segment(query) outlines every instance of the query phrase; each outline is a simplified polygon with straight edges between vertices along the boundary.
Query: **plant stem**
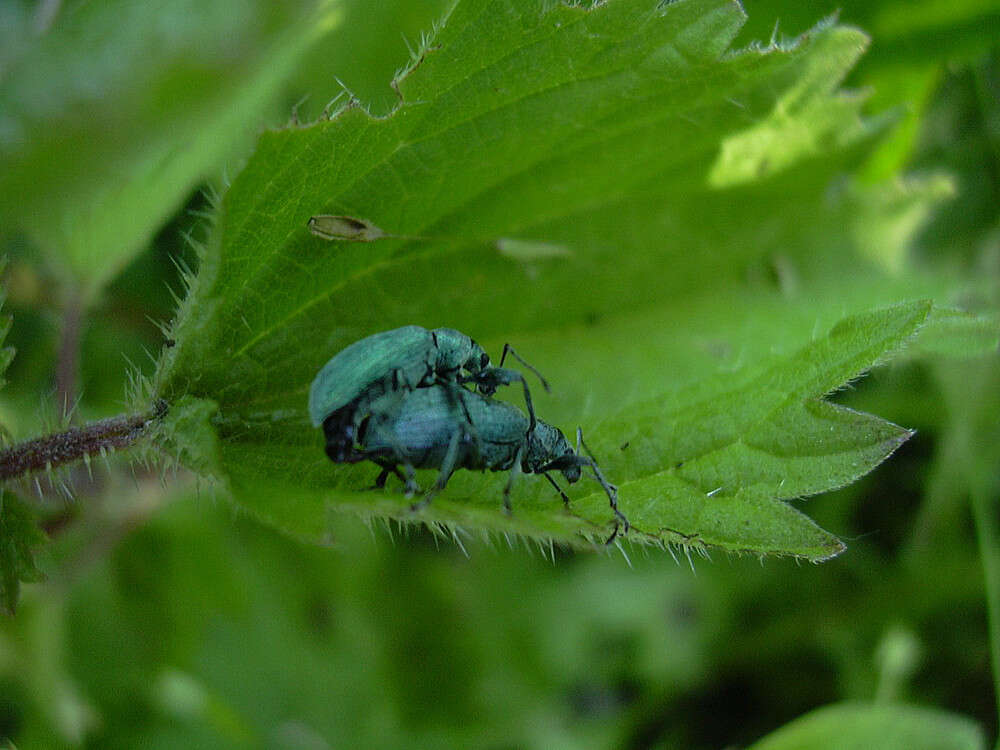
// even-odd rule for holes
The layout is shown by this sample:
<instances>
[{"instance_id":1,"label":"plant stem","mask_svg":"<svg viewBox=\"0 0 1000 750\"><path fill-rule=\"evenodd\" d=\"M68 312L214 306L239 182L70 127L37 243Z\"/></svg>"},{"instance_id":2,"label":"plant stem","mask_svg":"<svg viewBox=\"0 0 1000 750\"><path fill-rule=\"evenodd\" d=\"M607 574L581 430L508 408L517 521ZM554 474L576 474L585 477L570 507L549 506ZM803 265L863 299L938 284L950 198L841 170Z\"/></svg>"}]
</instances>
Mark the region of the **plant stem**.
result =
<instances>
[{"instance_id":1,"label":"plant stem","mask_svg":"<svg viewBox=\"0 0 1000 750\"><path fill-rule=\"evenodd\" d=\"M141 415L113 417L78 428L21 443L0 453L0 480L12 479L40 470L46 470L90 456L133 445L137 442L149 424L165 414L167 407L165 402L159 401L151 412Z\"/></svg>"}]
</instances>

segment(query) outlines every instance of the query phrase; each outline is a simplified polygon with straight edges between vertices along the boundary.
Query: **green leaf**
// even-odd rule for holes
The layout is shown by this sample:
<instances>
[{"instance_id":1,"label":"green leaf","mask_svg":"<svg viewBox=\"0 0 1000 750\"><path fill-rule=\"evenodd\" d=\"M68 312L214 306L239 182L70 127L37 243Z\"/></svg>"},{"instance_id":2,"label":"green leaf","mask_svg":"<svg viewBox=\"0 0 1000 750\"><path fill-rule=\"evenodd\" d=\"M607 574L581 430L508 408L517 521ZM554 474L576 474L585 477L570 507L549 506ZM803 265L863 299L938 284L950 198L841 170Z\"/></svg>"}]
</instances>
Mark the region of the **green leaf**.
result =
<instances>
[{"instance_id":1,"label":"green leaf","mask_svg":"<svg viewBox=\"0 0 1000 750\"><path fill-rule=\"evenodd\" d=\"M302 54L337 20L328 5L318 10L312 0L277 5L243 0L231 0L206 10L202 5L178 1L150 7L127 2L86 3L61 12L53 26L9 62L0 98L0 214L29 235L58 271L73 277L91 296L137 253L202 180L217 173L226 159L238 156L273 108L281 86Z\"/></svg>"},{"instance_id":2,"label":"green leaf","mask_svg":"<svg viewBox=\"0 0 1000 750\"><path fill-rule=\"evenodd\" d=\"M346 88L373 113L386 114L398 103L398 94L391 86L393 76L409 59L422 36L453 2L449 0L422 0L418 4L408 0L342 0L338 7L342 12L342 20L324 40L323 44L314 46L298 67L289 85L290 90L311 94L299 109L302 121L316 120L333 97Z\"/></svg>"},{"instance_id":3,"label":"green leaf","mask_svg":"<svg viewBox=\"0 0 1000 750\"><path fill-rule=\"evenodd\" d=\"M3 376L13 359L15 352L12 347L0 347L0 389L7 383ZM5 341L7 335L10 331L12 324L12 319L10 315L0 315L0 346ZM7 290L5 285L0 285L0 310L6 301ZM2 275L7 265L7 258L3 256L0 260L0 275ZM6 433L6 429L0 424L0 432Z\"/></svg>"},{"instance_id":4,"label":"green leaf","mask_svg":"<svg viewBox=\"0 0 1000 750\"><path fill-rule=\"evenodd\" d=\"M944 5L930 0L884 0L876 4L859 0L847 0L837 5L839 18L845 23L855 24L870 31L878 43L872 51L872 58L861 67L869 84L874 74L879 75L905 66L911 74L918 73L925 65L976 59L993 46L995 25L1000 19L1000 12L993 0L965 0ZM816 7L785 3L780 0L755 0L750 21L741 37L747 39L767 37L774 31L776 21L780 22L779 31L789 34L808 27L813 21ZM898 96L899 92L887 91L878 95L887 98Z\"/></svg>"},{"instance_id":5,"label":"green leaf","mask_svg":"<svg viewBox=\"0 0 1000 750\"><path fill-rule=\"evenodd\" d=\"M169 446L170 453L179 461L206 476L214 475L218 478L223 478L217 471L220 465L218 439L216 431L211 424L211 420L218 411L217 405L212 401L185 396L178 399L171 404L166 415L155 424L153 439L165 446Z\"/></svg>"},{"instance_id":6,"label":"green leaf","mask_svg":"<svg viewBox=\"0 0 1000 750\"><path fill-rule=\"evenodd\" d=\"M824 402L821 397L856 377L895 350L921 326L930 308L929 303L912 303L843 320L826 336L758 372L750 369L709 378L686 390L633 406L624 413L597 426L594 434L625 436L629 448L615 452L610 444L598 453L615 456L608 468L625 481L621 486L622 498L629 497L633 524L670 542L678 536L728 550L794 554L816 560L842 552L844 545L780 501L814 494L849 484L881 462L909 437L911 432L877 418Z\"/></svg>"},{"instance_id":7,"label":"green leaf","mask_svg":"<svg viewBox=\"0 0 1000 750\"><path fill-rule=\"evenodd\" d=\"M915 303L843 320L829 335L767 365L719 375L652 401L642 402L587 427L588 441L620 489L621 502L635 528L632 539L704 546L763 554L789 554L819 561L839 553L844 545L783 501L840 487L870 471L911 434L894 424L821 401L823 395L861 374L899 346L920 326L929 311L928 303ZM408 500L400 494L365 492L375 476L372 467L333 467L323 457L321 432L311 429L304 411L228 418L215 412L211 402L184 397L171 410L163 443L193 466L198 455L203 473L214 473L230 485L241 503L268 521L307 538L322 538L328 533L330 509L412 521ZM611 530L607 499L594 484L573 489L572 515L564 513L546 484L525 478L515 494L515 517L504 517L499 503L502 484L494 475L457 474L420 519L553 538L569 543Z\"/></svg>"},{"instance_id":8,"label":"green leaf","mask_svg":"<svg viewBox=\"0 0 1000 750\"><path fill-rule=\"evenodd\" d=\"M0 488L0 607L9 614L13 614L19 597L21 581L35 582L45 578L35 566L32 551L47 539L38 526L32 508L7 490ZM14 350L10 347L0 347L0 389L7 382L1 377L14 357ZM12 324L11 317L3 314L0 318L0 344L1 346ZM0 446L5 446L8 441L5 427L0 425L3 436ZM0 309L5 301L6 290L0 287ZM0 275L7 262L3 257L0 261Z\"/></svg>"},{"instance_id":9,"label":"green leaf","mask_svg":"<svg viewBox=\"0 0 1000 750\"><path fill-rule=\"evenodd\" d=\"M864 215L864 223L895 221L901 206L927 208L941 198L940 189L861 188L836 177L859 160L874 127L858 117L859 100L834 90L867 41L859 31L823 24L794 45L730 52L726 48L744 19L738 5L720 0L692 0L664 5L646 0L616 0L592 8L469 0L459 4L398 85L403 101L391 116L375 120L351 105L329 122L266 134L223 200L217 228L158 367L153 390L180 420L199 424L197 440L165 431L163 447L222 480L242 507L285 529L315 539L329 533L331 512L414 520L399 492L363 492L373 479L371 466L330 466L304 412L309 382L331 354L367 334L409 323L460 328L494 351L511 340L555 385L553 397L538 395L540 416L564 427L580 422L637 526L636 538L823 559L843 549L841 543L782 501L844 485L871 469L907 437L906 430L819 400L897 349L921 324L931 306L917 302L845 320L824 339L818 334L850 312L938 293L949 286L935 277L887 278L864 260L868 237L855 218L872 194L892 195L882 216ZM420 519L579 543L611 529L606 497L582 483L573 489L572 512L566 512L540 481L521 480L511 519L500 513L501 478L460 472ZM311 218L345 216L379 230L383 239L363 242L331 241L310 232ZM783 112L778 131L801 134L790 157L771 164L755 133ZM909 221L878 238L899 258L917 224ZM717 166L750 163L756 171Z\"/></svg>"},{"instance_id":10,"label":"green leaf","mask_svg":"<svg viewBox=\"0 0 1000 750\"><path fill-rule=\"evenodd\" d=\"M793 86L823 44L860 51L865 38L855 31L827 27L793 51L752 52L718 59L742 21L742 13L730 2L685 2L661 8L645 0L628 0L586 10L556 6L544 12L531 2L508 14L479 1L462 3L427 51L420 66L399 82L405 101L392 117L374 121L355 108L314 127L265 134L249 164L225 198L219 231L200 272L195 300L177 325L178 346L166 355L158 379L161 392L227 393L220 406L303 384L334 350L363 334L445 308L459 327L485 326L496 335L646 306L668 292L713 279L735 260L677 263L668 276L648 271L701 248L664 246L664 232L706 197L705 176L724 137L775 106L774 88ZM508 295L523 286L523 266L500 258L493 242L504 238L549 240L555 236L573 253L576 263L550 262L528 301ZM354 215L396 236L485 237L485 241L391 239L363 245L324 243L307 232L307 220L318 214ZM407 279L434 273L435 294L392 294ZM714 244L705 216L693 216L702 246ZM586 300L575 292L592 280Z\"/></svg>"},{"instance_id":11,"label":"green leaf","mask_svg":"<svg viewBox=\"0 0 1000 750\"><path fill-rule=\"evenodd\" d=\"M823 11L836 12L840 22L868 30L876 43L851 77L851 86L872 92L871 106L877 111L893 111L898 118L894 131L872 155L867 173L889 179L901 169L913 169L912 158L921 137L926 138L928 131L921 125L935 116L927 111L928 104L945 71L956 67L957 63L979 59L995 46L995 29L1000 20L1000 10L994 0L968 0L944 4L928 0L885 0L875 3L859 0L847 0L822 7ZM749 22L739 37L746 40L794 34L814 23L817 6L806 3L789 3L784 0L753 0ZM943 132L940 123L930 130Z\"/></svg>"},{"instance_id":12,"label":"green leaf","mask_svg":"<svg viewBox=\"0 0 1000 750\"><path fill-rule=\"evenodd\" d=\"M44 579L44 575L36 567L33 556L33 550L45 542L46 538L36 522L35 516L30 507L8 491L0 489L0 605L7 614L13 614L19 597L21 582L36 582Z\"/></svg>"},{"instance_id":13,"label":"green leaf","mask_svg":"<svg viewBox=\"0 0 1000 750\"><path fill-rule=\"evenodd\" d=\"M835 35L823 35L814 43L820 51L804 61L797 81L781 93L769 115L759 122L724 140L720 154L709 175L710 183L719 187L755 181L771 173L780 171L808 156L814 156L857 141L866 127L857 117L858 98L838 91L842 75L852 67L863 51L862 46L846 45Z\"/></svg>"},{"instance_id":14,"label":"green leaf","mask_svg":"<svg viewBox=\"0 0 1000 750\"><path fill-rule=\"evenodd\" d=\"M751 746L751 750L866 750L871 747L886 750L981 750L987 747L981 729L970 719L940 710L903 705L874 705L846 703L818 709L794 721Z\"/></svg>"},{"instance_id":15,"label":"green leaf","mask_svg":"<svg viewBox=\"0 0 1000 750\"><path fill-rule=\"evenodd\" d=\"M197 381L200 393L227 392L219 404L256 399L263 377L271 399L358 335L432 316L449 318L462 330L478 325L480 338L647 306L676 290L740 274L734 263L758 255L742 243L737 256L698 257L735 226L709 218L718 212L705 178L724 138L773 110L776 92L795 85L837 49L826 75L837 81L849 55L863 50L865 36L854 30L824 27L797 48L720 57L744 18L737 5L721 0L675 3L661 8L648 0L622 0L587 10L556 5L543 12L536 3L516 2L510 12L483 1L460 3L416 68L398 83L404 102L390 118L372 119L356 107L313 127L264 134L250 162L225 197L219 232L200 273L197 311L183 317L177 328L178 347L166 357L158 379L165 394ZM570 249L575 262L552 259L528 300L519 294L527 267L504 259L494 244L503 238L550 241ZM398 238L360 245L322 242L307 231L309 218L324 214L357 217ZM673 235L678 220L698 229L692 245ZM433 281L435 294L413 295L413 275Z\"/></svg>"}]
</instances>

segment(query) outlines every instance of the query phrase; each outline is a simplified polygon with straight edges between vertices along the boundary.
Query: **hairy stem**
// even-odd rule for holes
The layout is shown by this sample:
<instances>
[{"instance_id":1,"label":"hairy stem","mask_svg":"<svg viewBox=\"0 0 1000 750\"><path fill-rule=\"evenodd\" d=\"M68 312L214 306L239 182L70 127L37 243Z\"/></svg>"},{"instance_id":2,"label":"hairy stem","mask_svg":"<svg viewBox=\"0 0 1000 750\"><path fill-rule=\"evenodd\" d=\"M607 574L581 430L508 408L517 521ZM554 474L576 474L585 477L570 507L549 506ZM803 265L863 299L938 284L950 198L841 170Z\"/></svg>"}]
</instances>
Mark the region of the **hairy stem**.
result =
<instances>
[{"instance_id":1,"label":"hairy stem","mask_svg":"<svg viewBox=\"0 0 1000 750\"><path fill-rule=\"evenodd\" d=\"M78 428L21 443L0 453L0 480L6 480L26 475L39 470L52 468L90 456L130 446L136 443L150 423L163 416L166 411L166 403L160 400L151 412L142 415L122 416L106 419Z\"/></svg>"}]
</instances>

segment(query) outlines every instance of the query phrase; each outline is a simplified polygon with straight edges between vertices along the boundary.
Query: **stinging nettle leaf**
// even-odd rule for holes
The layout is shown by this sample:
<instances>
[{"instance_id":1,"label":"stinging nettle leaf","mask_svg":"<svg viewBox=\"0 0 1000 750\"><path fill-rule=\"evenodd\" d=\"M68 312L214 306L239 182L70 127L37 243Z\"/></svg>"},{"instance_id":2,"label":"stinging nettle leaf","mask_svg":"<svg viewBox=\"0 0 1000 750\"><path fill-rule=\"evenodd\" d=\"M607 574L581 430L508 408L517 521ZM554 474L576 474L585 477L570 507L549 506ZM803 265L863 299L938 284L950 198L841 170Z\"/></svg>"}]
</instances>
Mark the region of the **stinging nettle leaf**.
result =
<instances>
[{"instance_id":1,"label":"stinging nettle leaf","mask_svg":"<svg viewBox=\"0 0 1000 750\"><path fill-rule=\"evenodd\" d=\"M691 205L688 190L706 191L706 176L722 138L772 109L775 89L796 84L817 39L834 38L838 46L863 47L861 33L827 27L800 48L719 58L744 19L738 5L720 0L677 3L662 7L647 0L620 0L589 10L556 5L543 12L537 3L515 3L516 12L483 1L459 4L418 65L398 83L404 101L392 116L377 120L352 107L327 124L264 134L255 154L224 199L217 242L202 273L198 303L218 305L215 315L183 316L177 327L179 345L157 375L163 391L195 379L219 403L251 403L266 391L269 401L293 383L302 388L331 352L370 332L412 323L442 307L459 330L477 326L477 334L530 329L651 304L717 270L713 260L690 269L678 264L670 278L650 271L650 261L667 264L683 248L665 247L661 226L669 205ZM528 298L521 294L523 268L496 256L493 243L502 238L552 242L572 250L578 262L550 268ZM309 234L305 223L317 214L358 217L397 236L473 238L481 241L397 239L332 248ZM426 264L434 264L434 294L397 293L428 273ZM289 351L300 341L315 341L315 351Z\"/></svg>"},{"instance_id":2,"label":"stinging nettle leaf","mask_svg":"<svg viewBox=\"0 0 1000 750\"><path fill-rule=\"evenodd\" d=\"M793 554L815 560L833 556L844 549L843 544L783 502L844 486L873 469L913 433L871 415L859 413L821 400L826 394L859 375L896 350L920 328L930 311L930 303L917 302L844 319L829 333L743 382L731 374L710 378L685 391L638 405L595 427L595 451L613 457L607 468L619 481L622 498L629 498L635 527L651 531L663 541L692 540L723 549ZM628 449L615 451L609 444L611 435L627 437Z\"/></svg>"},{"instance_id":3,"label":"stinging nettle leaf","mask_svg":"<svg viewBox=\"0 0 1000 750\"><path fill-rule=\"evenodd\" d=\"M8 491L0 490L0 605L7 614L14 614L20 593L20 583L25 582L36 582L44 580L44 576L35 565L33 551L47 540L37 523L34 514L28 505L20 500Z\"/></svg>"},{"instance_id":4,"label":"stinging nettle leaf","mask_svg":"<svg viewBox=\"0 0 1000 750\"><path fill-rule=\"evenodd\" d=\"M7 614L13 614L21 591L21 582L41 581L44 577L35 565L34 550L46 541L45 535L39 527L30 506L22 501L10 492L0 488L0 604ZM4 385L3 374L14 357L14 350L10 347L0 347L0 388ZM11 317L6 315L0 317L0 345L4 342L11 325ZM5 440L0 440L0 446L6 443L7 429L0 425ZM5 300L6 290L0 289L0 307ZM0 258L0 274L7 263L7 258Z\"/></svg>"},{"instance_id":5,"label":"stinging nettle leaf","mask_svg":"<svg viewBox=\"0 0 1000 750\"><path fill-rule=\"evenodd\" d=\"M21 582L36 582L45 578L35 565L33 551L47 540L38 526L32 508L10 492L0 488L0 605L7 614L13 614L19 598ZM0 347L0 388L4 383L2 376L13 357L14 351L9 347ZM2 344L11 326L10 316L0 316L0 344ZM0 425L5 440L0 440L0 447L6 442L6 428ZM5 290L0 289L0 307L5 300ZM0 274L6 265L6 258L0 258Z\"/></svg>"},{"instance_id":6,"label":"stinging nettle leaf","mask_svg":"<svg viewBox=\"0 0 1000 750\"><path fill-rule=\"evenodd\" d=\"M714 302L745 284L745 265L766 253L750 237L784 253L783 266L805 286L817 269L815 246L844 247L844 237L828 237L844 220L830 211L830 182L868 132L858 124L858 99L840 100L834 89L867 41L861 32L824 24L795 44L729 53L728 46L744 19L739 5L721 0L687 0L666 5L645 0L614 0L591 8L517 1L460 1L397 85L402 101L394 113L379 120L350 105L328 122L263 134L256 152L223 199L217 228L156 374L153 392L172 403L163 448L222 480L242 506L279 527L312 539L327 535L332 512L415 520L401 492L364 492L375 477L371 466L333 466L323 456L322 434L310 426L305 407L309 383L329 356L368 334L407 324L456 327L481 341L514 342L533 335L545 348L561 346L567 331L583 325L576 349L541 369L568 393L594 383L585 400L552 402L540 416L579 420L636 526L635 539L825 559L844 547L784 501L850 483L883 460L909 434L905 429L822 402L822 397L890 355L919 327L931 306L919 302L851 318L786 357L751 359L721 376L713 364L688 388L660 364L674 356L669 329L643 339L624 332L614 342L648 354L648 363L632 372L601 350L601 334L641 326L663 314L684 316L693 298ZM459 472L419 520L553 538L570 544L605 537L612 521L595 485L574 484L568 512L541 481L520 480L511 518L500 513L502 477ZM813 149L766 171L766 183L711 183L724 140L753 130L791 95L810 104L789 115L801 128L852 135L826 144L835 157L818 164ZM327 242L307 226L316 217L356 217L386 233L376 242ZM615 381L636 384L628 402L614 398L598 384ZM852 309L871 308L882 292L858 293ZM599 374L592 381L579 374L585 361ZM788 232L801 232L810 242L786 242ZM759 293L761 309L776 302Z\"/></svg>"},{"instance_id":7,"label":"stinging nettle leaf","mask_svg":"<svg viewBox=\"0 0 1000 750\"><path fill-rule=\"evenodd\" d=\"M951 748L955 750L982 750L987 746L981 728L964 716L932 708L901 704L887 704L839 703L819 708L784 726L751 746L751 750L819 750L834 747L843 750L859 750L876 747L886 750L936 750L940 748Z\"/></svg>"}]
</instances>

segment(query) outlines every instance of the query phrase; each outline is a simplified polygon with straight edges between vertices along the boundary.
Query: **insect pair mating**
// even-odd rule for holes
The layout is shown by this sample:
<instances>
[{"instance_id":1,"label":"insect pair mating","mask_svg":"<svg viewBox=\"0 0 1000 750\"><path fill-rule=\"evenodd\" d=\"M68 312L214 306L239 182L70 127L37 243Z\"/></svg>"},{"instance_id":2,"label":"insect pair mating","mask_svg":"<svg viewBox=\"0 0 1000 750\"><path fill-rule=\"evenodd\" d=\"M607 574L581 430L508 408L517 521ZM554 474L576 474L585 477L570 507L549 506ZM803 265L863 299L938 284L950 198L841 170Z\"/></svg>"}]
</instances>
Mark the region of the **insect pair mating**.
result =
<instances>
[{"instance_id":1,"label":"insect pair mating","mask_svg":"<svg viewBox=\"0 0 1000 750\"><path fill-rule=\"evenodd\" d=\"M578 429L576 451L559 429L536 418L528 386L521 372L503 367L508 353L534 373L548 391L547 382L506 344L499 366L493 366L487 353L474 340L459 331L445 328L429 330L416 326L407 326L367 337L338 352L318 373L310 388L309 411L314 426L323 426L328 457L336 463L353 463L369 460L382 467L375 486L383 487L391 473L403 480L409 496L418 491L414 476L416 468L437 468L440 474L434 486L414 508L423 507L445 487L456 468L510 472L503 494L504 508L510 513L510 491L520 473L544 475L568 505L569 498L548 472L559 471L570 484L578 481L587 467L605 491L616 520L614 539L622 525L627 533L630 524L617 506L617 488L606 480L592 456L581 455L582 431ZM499 387L521 382L528 416L515 407L491 398Z\"/></svg>"}]
</instances>

